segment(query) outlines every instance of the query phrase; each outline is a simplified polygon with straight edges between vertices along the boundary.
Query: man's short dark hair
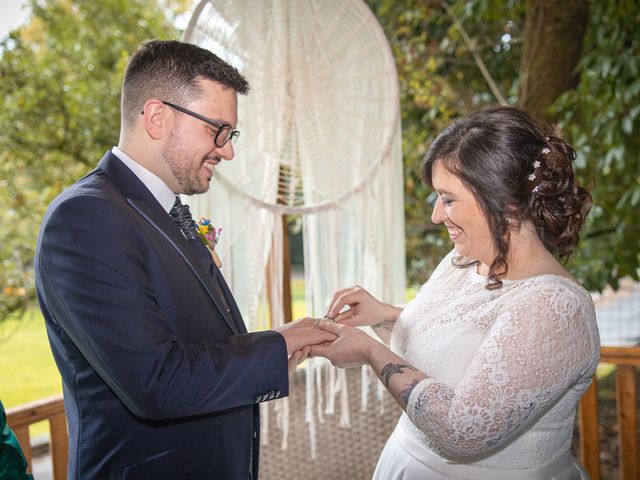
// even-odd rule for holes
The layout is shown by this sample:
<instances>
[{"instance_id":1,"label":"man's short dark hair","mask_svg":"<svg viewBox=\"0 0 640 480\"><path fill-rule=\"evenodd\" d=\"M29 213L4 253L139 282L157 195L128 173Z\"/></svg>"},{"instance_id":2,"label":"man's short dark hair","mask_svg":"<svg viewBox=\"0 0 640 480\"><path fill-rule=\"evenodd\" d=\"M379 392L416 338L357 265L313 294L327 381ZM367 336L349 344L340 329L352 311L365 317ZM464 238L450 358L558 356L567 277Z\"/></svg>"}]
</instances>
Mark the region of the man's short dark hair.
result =
<instances>
[{"instance_id":1,"label":"man's short dark hair","mask_svg":"<svg viewBox=\"0 0 640 480\"><path fill-rule=\"evenodd\" d=\"M143 110L145 102L150 98L156 98L180 104L197 99L201 92L197 81L203 79L213 81L244 96L249 90L249 84L236 68L230 65L208 50L195 45L178 41L168 41L152 40L142 44L130 59L126 69L123 83L121 104L123 128L133 125L137 116Z\"/></svg>"}]
</instances>

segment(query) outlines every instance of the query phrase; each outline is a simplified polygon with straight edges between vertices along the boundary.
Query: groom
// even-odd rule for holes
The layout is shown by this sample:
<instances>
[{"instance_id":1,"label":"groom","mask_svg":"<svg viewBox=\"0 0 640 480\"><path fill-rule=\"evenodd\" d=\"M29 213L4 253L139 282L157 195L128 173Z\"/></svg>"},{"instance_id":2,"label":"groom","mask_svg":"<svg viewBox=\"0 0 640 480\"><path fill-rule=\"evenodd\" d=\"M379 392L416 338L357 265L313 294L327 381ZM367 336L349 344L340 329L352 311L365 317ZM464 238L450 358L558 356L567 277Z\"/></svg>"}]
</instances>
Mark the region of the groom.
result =
<instances>
[{"instance_id":1,"label":"groom","mask_svg":"<svg viewBox=\"0 0 640 480\"><path fill-rule=\"evenodd\" d=\"M204 193L219 162L234 158L233 141L237 134L237 94L247 94L249 85L238 71L205 49L177 41L152 41L141 46L127 65L122 91L120 144L104 155L96 169L65 191L49 206L40 231L35 262L37 291L54 356L62 377L70 441L68 476L73 479L245 479L258 477L259 419L258 403L288 395L288 356L295 352L294 363L305 345L331 340L336 337L317 328L308 318L275 331L247 333L236 303L222 275L193 230L191 215L176 195Z\"/></svg>"}]
</instances>

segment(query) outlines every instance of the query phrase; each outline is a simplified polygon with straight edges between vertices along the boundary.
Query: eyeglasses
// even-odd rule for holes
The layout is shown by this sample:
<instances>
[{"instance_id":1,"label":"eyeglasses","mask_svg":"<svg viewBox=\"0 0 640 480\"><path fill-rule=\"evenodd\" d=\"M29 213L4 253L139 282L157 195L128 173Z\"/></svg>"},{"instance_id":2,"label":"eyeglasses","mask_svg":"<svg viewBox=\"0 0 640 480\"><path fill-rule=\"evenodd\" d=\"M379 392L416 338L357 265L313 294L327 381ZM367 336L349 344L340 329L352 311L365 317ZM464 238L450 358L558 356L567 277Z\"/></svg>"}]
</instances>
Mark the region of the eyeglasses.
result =
<instances>
[{"instance_id":1,"label":"eyeglasses","mask_svg":"<svg viewBox=\"0 0 640 480\"><path fill-rule=\"evenodd\" d=\"M230 125L217 122L183 107L162 100L162 103L174 109L198 119L216 128L216 132L214 138L215 147L222 148L231 140L234 144L240 134L238 130L233 129Z\"/></svg>"}]
</instances>

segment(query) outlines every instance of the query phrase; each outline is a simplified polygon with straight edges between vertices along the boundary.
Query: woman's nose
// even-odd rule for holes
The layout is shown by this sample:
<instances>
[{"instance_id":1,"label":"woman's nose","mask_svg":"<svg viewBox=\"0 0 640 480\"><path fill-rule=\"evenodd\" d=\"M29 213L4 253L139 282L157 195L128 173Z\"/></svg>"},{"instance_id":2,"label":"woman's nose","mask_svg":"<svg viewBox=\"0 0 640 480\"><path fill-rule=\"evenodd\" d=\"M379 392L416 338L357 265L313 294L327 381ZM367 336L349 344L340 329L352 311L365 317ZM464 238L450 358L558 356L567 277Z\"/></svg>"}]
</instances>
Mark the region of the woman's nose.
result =
<instances>
[{"instance_id":1,"label":"woman's nose","mask_svg":"<svg viewBox=\"0 0 640 480\"><path fill-rule=\"evenodd\" d=\"M431 221L435 224L443 223L446 218L443 211L442 204L440 197L438 197L435 202L431 217Z\"/></svg>"}]
</instances>

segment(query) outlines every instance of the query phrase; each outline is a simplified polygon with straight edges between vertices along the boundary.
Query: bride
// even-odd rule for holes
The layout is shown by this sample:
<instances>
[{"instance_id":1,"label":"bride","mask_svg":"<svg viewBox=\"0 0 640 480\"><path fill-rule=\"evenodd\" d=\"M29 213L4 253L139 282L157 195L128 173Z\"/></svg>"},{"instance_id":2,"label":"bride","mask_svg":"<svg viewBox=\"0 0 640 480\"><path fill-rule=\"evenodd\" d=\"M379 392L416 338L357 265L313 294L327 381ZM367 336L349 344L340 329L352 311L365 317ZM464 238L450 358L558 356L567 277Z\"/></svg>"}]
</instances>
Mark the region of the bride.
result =
<instances>
[{"instance_id":1,"label":"bride","mask_svg":"<svg viewBox=\"0 0 640 480\"><path fill-rule=\"evenodd\" d=\"M569 452L577 403L589 385L599 360L599 340L592 298L558 262L574 250L592 198L575 180L572 165L576 152L558 136L545 132L525 113L507 106L482 110L453 123L437 137L423 161L422 178L438 193L431 221L445 225L454 246L405 309L382 303L358 286L336 292L326 317L319 326L339 337L335 341L312 347L310 355L328 357L334 365L344 367L369 364L404 411L379 460L374 476L378 480L447 479L516 480L539 479L588 479L588 475ZM391 349L354 327L371 325Z\"/></svg>"}]
</instances>

